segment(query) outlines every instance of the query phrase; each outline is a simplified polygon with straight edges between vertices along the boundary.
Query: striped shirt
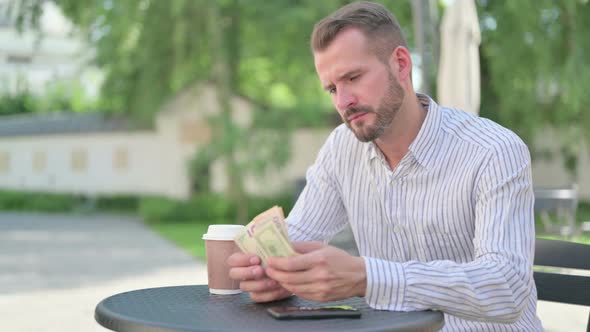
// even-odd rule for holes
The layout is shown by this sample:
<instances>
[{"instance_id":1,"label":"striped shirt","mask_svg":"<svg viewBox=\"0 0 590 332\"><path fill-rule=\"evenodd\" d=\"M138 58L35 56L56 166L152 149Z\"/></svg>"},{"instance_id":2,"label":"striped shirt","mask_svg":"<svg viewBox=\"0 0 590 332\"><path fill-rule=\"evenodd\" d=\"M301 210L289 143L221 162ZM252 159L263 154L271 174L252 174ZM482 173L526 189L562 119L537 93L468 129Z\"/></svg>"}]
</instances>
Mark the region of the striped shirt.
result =
<instances>
[{"instance_id":1,"label":"striped shirt","mask_svg":"<svg viewBox=\"0 0 590 332\"><path fill-rule=\"evenodd\" d=\"M445 313L445 331L542 331L541 321L536 317L536 291L532 270L535 238L530 154L525 144L512 132L491 121L454 109L440 106L427 96L417 95L427 114L419 133L398 165L393 170L374 143L361 143L346 126L341 125L332 132L307 173L307 184L287 220L291 239L295 241L328 241L349 223L360 253L365 262L367 275L366 302L375 309L396 311L439 310Z\"/></svg>"}]
</instances>

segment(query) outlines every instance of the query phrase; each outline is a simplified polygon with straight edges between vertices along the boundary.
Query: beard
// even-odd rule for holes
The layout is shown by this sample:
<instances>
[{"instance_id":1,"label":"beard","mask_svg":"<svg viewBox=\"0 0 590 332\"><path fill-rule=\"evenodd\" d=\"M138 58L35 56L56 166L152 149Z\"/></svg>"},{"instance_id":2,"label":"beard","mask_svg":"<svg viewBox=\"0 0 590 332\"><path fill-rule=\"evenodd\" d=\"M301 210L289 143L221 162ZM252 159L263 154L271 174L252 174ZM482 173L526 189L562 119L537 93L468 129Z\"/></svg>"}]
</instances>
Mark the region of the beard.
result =
<instances>
[{"instance_id":1,"label":"beard","mask_svg":"<svg viewBox=\"0 0 590 332\"><path fill-rule=\"evenodd\" d=\"M347 126L355 135L360 142L368 142L373 141L380 137L385 131L385 129L389 128L400 109L405 95L404 91L399 83L390 72L389 75L389 83L387 91L381 100L379 106L375 109L369 106L362 106L352 107L346 110L343 115L343 120ZM374 123L367 123L363 119L357 120L355 126L348 120L352 115L361 113L372 113L376 115L376 119Z\"/></svg>"}]
</instances>

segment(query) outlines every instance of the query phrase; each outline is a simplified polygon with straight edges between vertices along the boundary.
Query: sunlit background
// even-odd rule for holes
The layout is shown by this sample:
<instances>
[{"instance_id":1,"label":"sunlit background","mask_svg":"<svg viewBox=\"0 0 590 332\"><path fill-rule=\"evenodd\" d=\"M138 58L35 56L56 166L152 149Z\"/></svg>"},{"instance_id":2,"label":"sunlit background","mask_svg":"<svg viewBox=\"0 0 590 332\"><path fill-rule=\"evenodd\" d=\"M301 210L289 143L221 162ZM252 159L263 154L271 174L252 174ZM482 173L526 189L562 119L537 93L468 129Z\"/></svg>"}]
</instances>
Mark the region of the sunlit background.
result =
<instances>
[{"instance_id":1,"label":"sunlit background","mask_svg":"<svg viewBox=\"0 0 590 332\"><path fill-rule=\"evenodd\" d=\"M14 314L12 331L36 331L38 326L17 314L18 308L57 289L90 304L116 290L145 286L132 281L154 274L164 276L151 283L176 283L179 273L148 269L151 249L133 245L131 249L109 241L109 233L130 231L125 225L132 224L131 232L153 232L167 241L159 244L187 251L188 269L202 269L204 250L200 237L210 223L245 223L275 203L288 212L304 182L305 173L332 128L340 121L316 76L308 39L315 22L349 1L281 0L91 0L0 0L0 313L5 302ZM414 63L412 78L416 89L444 103L491 119L516 132L529 145L533 158L533 177L539 204L536 215L537 235L590 243L590 113L586 109L590 101L589 31L590 7L587 1L520 0L516 1L417 0L413 1L379 1L395 14L407 36ZM55 258L64 268L50 267L42 254L57 242L83 245L100 239L90 233L103 235L109 244L101 261L92 247L86 252L63 247ZM119 264L112 276L88 268L87 264L107 264L129 254L128 261ZM99 329L92 321L92 307L87 307L74 327L79 330ZM575 316L571 320L585 326L587 309L557 309ZM73 289L100 286L91 296L72 295ZM134 260L147 261L141 268L120 272ZM562 326L548 319L544 322L548 330L559 331ZM126 281L115 288L102 287L120 279ZM77 258L75 270L65 261ZM42 330L54 331L60 325L51 325ZM65 276L78 275L70 285ZM73 301L61 305L79 305Z\"/></svg>"}]
</instances>

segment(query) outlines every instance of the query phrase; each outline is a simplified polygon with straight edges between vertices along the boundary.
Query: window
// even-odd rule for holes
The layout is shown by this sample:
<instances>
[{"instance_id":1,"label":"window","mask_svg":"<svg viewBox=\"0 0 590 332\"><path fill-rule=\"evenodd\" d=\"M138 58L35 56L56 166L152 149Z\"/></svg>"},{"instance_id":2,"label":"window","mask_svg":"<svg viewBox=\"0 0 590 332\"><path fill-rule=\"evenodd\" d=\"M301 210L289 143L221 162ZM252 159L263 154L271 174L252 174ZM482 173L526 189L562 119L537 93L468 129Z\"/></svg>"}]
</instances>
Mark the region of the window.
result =
<instances>
[{"instance_id":1,"label":"window","mask_svg":"<svg viewBox=\"0 0 590 332\"><path fill-rule=\"evenodd\" d=\"M72 151L71 158L71 166L72 170L78 172L85 171L87 168L87 154L86 150L79 148L80 149L75 149Z\"/></svg>"},{"instance_id":2,"label":"window","mask_svg":"<svg viewBox=\"0 0 590 332\"><path fill-rule=\"evenodd\" d=\"M211 141L212 134L211 129L206 121L195 121L187 120L180 123L180 141L183 143L200 143L205 144Z\"/></svg>"},{"instance_id":3,"label":"window","mask_svg":"<svg viewBox=\"0 0 590 332\"><path fill-rule=\"evenodd\" d=\"M128 168L129 160L128 150L126 148L121 147L117 148L116 148L113 154L113 169L121 171L121 170L125 170Z\"/></svg>"},{"instance_id":4,"label":"window","mask_svg":"<svg viewBox=\"0 0 590 332\"><path fill-rule=\"evenodd\" d=\"M33 162L32 160L33 166L33 171L37 173L41 173L46 170L47 166L47 160L46 153L43 151L35 151L33 155Z\"/></svg>"},{"instance_id":5,"label":"window","mask_svg":"<svg viewBox=\"0 0 590 332\"><path fill-rule=\"evenodd\" d=\"M10 155L8 152L0 151L0 173L8 173L10 170Z\"/></svg>"}]
</instances>

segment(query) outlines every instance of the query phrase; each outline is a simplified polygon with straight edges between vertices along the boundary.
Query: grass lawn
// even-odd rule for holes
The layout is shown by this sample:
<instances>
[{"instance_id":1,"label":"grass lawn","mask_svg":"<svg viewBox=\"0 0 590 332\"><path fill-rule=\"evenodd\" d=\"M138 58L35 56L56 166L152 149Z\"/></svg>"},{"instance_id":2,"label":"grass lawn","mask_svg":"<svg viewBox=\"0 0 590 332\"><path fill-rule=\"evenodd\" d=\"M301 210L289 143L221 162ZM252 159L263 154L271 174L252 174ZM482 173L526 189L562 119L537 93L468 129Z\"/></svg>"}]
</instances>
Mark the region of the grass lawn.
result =
<instances>
[{"instance_id":1,"label":"grass lawn","mask_svg":"<svg viewBox=\"0 0 590 332\"><path fill-rule=\"evenodd\" d=\"M204 240L202 240L202 236L207 230L209 223L197 222L185 222L179 223L169 222L167 223L149 223L148 226L162 236L186 251L193 256L199 259L205 260L206 257Z\"/></svg>"},{"instance_id":2,"label":"grass lawn","mask_svg":"<svg viewBox=\"0 0 590 332\"><path fill-rule=\"evenodd\" d=\"M537 234L538 239L539 238L552 239L561 240L586 244L590 245L590 235L588 235L588 233L580 235L569 238L565 238L561 236L557 235Z\"/></svg>"},{"instance_id":3,"label":"grass lawn","mask_svg":"<svg viewBox=\"0 0 590 332\"><path fill-rule=\"evenodd\" d=\"M193 256L204 261L206 256L205 252L204 241L201 239L203 234L206 233L208 225L212 222L196 221L191 222L148 223L147 225L162 236L186 251ZM587 232L581 235L566 240L558 235L549 235L542 232L543 228L538 218L536 218L537 228L537 237L552 239L559 239L588 244L590 244L590 233ZM590 202L581 202L577 212L577 221L590 221ZM212 223L221 224L230 224L233 222L223 220Z\"/></svg>"},{"instance_id":4,"label":"grass lawn","mask_svg":"<svg viewBox=\"0 0 590 332\"><path fill-rule=\"evenodd\" d=\"M565 238L559 235L553 234L547 234L543 233L544 229L539 215L535 214L535 222L537 237L549 239L556 239L587 244L590 244L590 233L586 232L575 236L571 238ZM590 221L590 202L582 201L584 202L579 202L577 211L576 212L576 218L577 226L580 227L583 221Z\"/></svg>"}]
</instances>

